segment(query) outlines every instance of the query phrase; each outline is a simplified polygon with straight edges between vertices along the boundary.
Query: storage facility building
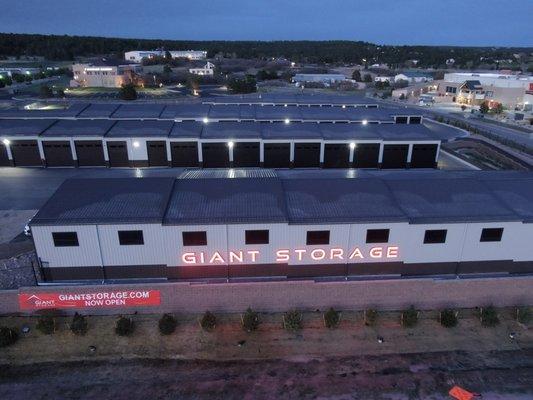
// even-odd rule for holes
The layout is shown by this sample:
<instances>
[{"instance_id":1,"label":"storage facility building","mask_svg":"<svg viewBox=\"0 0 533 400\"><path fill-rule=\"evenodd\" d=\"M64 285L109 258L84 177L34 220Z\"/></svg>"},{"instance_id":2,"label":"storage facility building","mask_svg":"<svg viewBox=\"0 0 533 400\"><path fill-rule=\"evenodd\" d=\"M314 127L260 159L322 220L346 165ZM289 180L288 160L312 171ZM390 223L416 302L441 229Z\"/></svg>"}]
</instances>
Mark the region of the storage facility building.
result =
<instances>
[{"instance_id":1,"label":"storage facility building","mask_svg":"<svg viewBox=\"0 0 533 400\"><path fill-rule=\"evenodd\" d=\"M94 281L124 279L222 279L264 277L279 279L333 277L348 279L364 276L428 276L482 274L520 274L533 272L533 173L515 171L495 172L479 171L457 172L431 171L362 171L357 174L341 171L274 171L266 170L197 170L184 173L178 178L77 179L66 181L40 210L30 223L34 242L42 271L48 281Z\"/></svg>"}]
</instances>

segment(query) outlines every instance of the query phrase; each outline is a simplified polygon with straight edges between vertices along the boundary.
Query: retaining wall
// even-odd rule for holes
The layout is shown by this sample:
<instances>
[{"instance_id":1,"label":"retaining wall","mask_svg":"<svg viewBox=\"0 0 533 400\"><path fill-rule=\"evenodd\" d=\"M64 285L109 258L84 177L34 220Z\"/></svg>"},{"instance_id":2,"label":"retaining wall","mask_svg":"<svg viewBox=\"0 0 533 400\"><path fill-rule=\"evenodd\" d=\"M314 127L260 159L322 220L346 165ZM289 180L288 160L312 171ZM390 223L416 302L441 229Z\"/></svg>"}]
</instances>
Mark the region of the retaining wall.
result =
<instances>
[{"instance_id":1,"label":"retaining wall","mask_svg":"<svg viewBox=\"0 0 533 400\"><path fill-rule=\"evenodd\" d=\"M533 276L516 277L461 279L400 279L365 281L325 282L305 281L237 283L192 283L188 282L170 283L75 286L32 287L13 290L0 291L0 314L31 314L36 311L20 312L18 302L18 293L73 293L116 290L159 290L161 294L161 305L141 308L123 307L99 309L69 309L66 313L82 312L86 314L116 314L125 313L202 312L209 310L221 312L241 312L249 306L259 311L285 311L292 308L307 310L324 309L332 306L338 309L349 309L354 310L372 307L384 310L394 310L413 305L420 309L436 309L444 307L474 307L492 304L498 306L529 305L533 304Z\"/></svg>"}]
</instances>

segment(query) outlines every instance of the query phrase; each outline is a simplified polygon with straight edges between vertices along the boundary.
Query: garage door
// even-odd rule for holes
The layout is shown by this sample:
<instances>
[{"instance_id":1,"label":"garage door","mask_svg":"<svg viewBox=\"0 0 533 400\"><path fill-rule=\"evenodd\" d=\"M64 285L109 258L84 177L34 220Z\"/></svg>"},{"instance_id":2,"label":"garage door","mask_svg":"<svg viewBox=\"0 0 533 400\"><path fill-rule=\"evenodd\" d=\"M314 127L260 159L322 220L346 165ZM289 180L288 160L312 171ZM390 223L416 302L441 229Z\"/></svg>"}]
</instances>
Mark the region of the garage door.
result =
<instances>
[{"instance_id":1,"label":"garage door","mask_svg":"<svg viewBox=\"0 0 533 400\"><path fill-rule=\"evenodd\" d=\"M77 156L79 166L105 166L105 162L103 150L102 143L101 141L75 141L75 148Z\"/></svg>"},{"instance_id":2,"label":"garage door","mask_svg":"<svg viewBox=\"0 0 533 400\"><path fill-rule=\"evenodd\" d=\"M171 142L171 149L172 167L198 167L198 148L196 142Z\"/></svg>"},{"instance_id":3,"label":"garage door","mask_svg":"<svg viewBox=\"0 0 533 400\"><path fill-rule=\"evenodd\" d=\"M259 167L260 163L260 144L257 142L235 142L233 149L233 162L234 167Z\"/></svg>"},{"instance_id":4,"label":"garage door","mask_svg":"<svg viewBox=\"0 0 533 400\"><path fill-rule=\"evenodd\" d=\"M43 141L43 148L45 156L46 165L50 167L58 167L73 166L74 164L70 143L69 141Z\"/></svg>"},{"instance_id":5,"label":"garage door","mask_svg":"<svg viewBox=\"0 0 533 400\"><path fill-rule=\"evenodd\" d=\"M19 140L13 141L10 146L15 166L42 166L42 162L40 156L37 141L35 140Z\"/></svg>"},{"instance_id":6,"label":"garage door","mask_svg":"<svg viewBox=\"0 0 533 400\"><path fill-rule=\"evenodd\" d=\"M380 144L357 144L354 150L354 168L377 168L378 166Z\"/></svg>"},{"instance_id":7,"label":"garage door","mask_svg":"<svg viewBox=\"0 0 533 400\"><path fill-rule=\"evenodd\" d=\"M112 142L107 142L107 146L109 159L109 167L129 167L129 161L127 151L127 146L125 141L110 141Z\"/></svg>"},{"instance_id":8,"label":"garage door","mask_svg":"<svg viewBox=\"0 0 533 400\"><path fill-rule=\"evenodd\" d=\"M435 168L436 166L437 145L413 144L413 150L411 160L411 168Z\"/></svg>"},{"instance_id":9,"label":"garage door","mask_svg":"<svg viewBox=\"0 0 533 400\"><path fill-rule=\"evenodd\" d=\"M227 143L202 143L203 166L207 168L229 168L229 151Z\"/></svg>"},{"instance_id":10,"label":"garage door","mask_svg":"<svg viewBox=\"0 0 533 400\"><path fill-rule=\"evenodd\" d=\"M147 145L148 163L149 166L168 166L166 145L166 141L147 141Z\"/></svg>"},{"instance_id":11,"label":"garage door","mask_svg":"<svg viewBox=\"0 0 533 400\"><path fill-rule=\"evenodd\" d=\"M0 166L9 166L11 165L8 157L6 146L2 143L0 141Z\"/></svg>"},{"instance_id":12,"label":"garage door","mask_svg":"<svg viewBox=\"0 0 533 400\"><path fill-rule=\"evenodd\" d=\"M264 143L264 168L290 168L290 143Z\"/></svg>"},{"instance_id":13,"label":"garage door","mask_svg":"<svg viewBox=\"0 0 533 400\"><path fill-rule=\"evenodd\" d=\"M408 145L384 145L383 157L382 168L388 169L395 168L407 168L407 163Z\"/></svg>"},{"instance_id":14,"label":"garage door","mask_svg":"<svg viewBox=\"0 0 533 400\"><path fill-rule=\"evenodd\" d=\"M325 144L324 163L324 168L348 168L349 164L349 159L350 149L348 144L344 143L344 144Z\"/></svg>"},{"instance_id":15,"label":"garage door","mask_svg":"<svg viewBox=\"0 0 533 400\"><path fill-rule=\"evenodd\" d=\"M294 167L299 168L308 168L319 167L320 157L320 143L295 143L294 163Z\"/></svg>"}]
</instances>

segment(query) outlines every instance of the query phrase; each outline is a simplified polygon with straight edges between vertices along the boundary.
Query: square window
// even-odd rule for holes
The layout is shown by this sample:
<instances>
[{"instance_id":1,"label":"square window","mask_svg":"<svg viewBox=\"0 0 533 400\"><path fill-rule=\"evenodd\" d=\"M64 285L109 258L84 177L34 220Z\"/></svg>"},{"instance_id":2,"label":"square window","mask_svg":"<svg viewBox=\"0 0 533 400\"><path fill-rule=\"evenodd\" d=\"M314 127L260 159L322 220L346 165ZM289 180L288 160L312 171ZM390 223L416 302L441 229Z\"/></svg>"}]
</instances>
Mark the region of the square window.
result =
<instances>
[{"instance_id":1,"label":"square window","mask_svg":"<svg viewBox=\"0 0 533 400\"><path fill-rule=\"evenodd\" d=\"M119 241L120 245L144 245L143 232L142 230L133 230L131 231L118 231L118 233Z\"/></svg>"},{"instance_id":2,"label":"square window","mask_svg":"<svg viewBox=\"0 0 533 400\"><path fill-rule=\"evenodd\" d=\"M388 243L389 239L389 229L369 229L368 231L367 229L366 243Z\"/></svg>"},{"instance_id":3,"label":"square window","mask_svg":"<svg viewBox=\"0 0 533 400\"><path fill-rule=\"evenodd\" d=\"M426 244L445 243L446 240L447 230L426 230L425 233L424 240L424 244Z\"/></svg>"},{"instance_id":4,"label":"square window","mask_svg":"<svg viewBox=\"0 0 533 400\"><path fill-rule=\"evenodd\" d=\"M74 247L79 246L78 238L76 232L53 232L52 235L55 247Z\"/></svg>"},{"instance_id":5,"label":"square window","mask_svg":"<svg viewBox=\"0 0 533 400\"><path fill-rule=\"evenodd\" d=\"M205 231L198 231L196 232L184 232L182 233L183 243L184 246L206 246L207 244L207 236Z\"/></svg>"},{"instance_id":6,"label":"square window","mask_svg":"<svg viewBox=\"0 0 533 400\"><path fill-rule=\"evenodd\" d=\"M484 228L481 233L480 242L500 242L503 234L503 228Z\"/></svg>"},{"instance_id":7,"label":"square window","mask_svg":"<svg viewBox=\"0 0 533 400\"><path fill-rule=\"evenodd\" d=\"M247 245L264 244L268 244L269 242L269 230L246 230L245 233L245 242Z\"/></svg>"},{"instance_id":8,"label":"square window","mask_svg":"<svg viewBox=\"0 0 533 400\"><path fill-rule=\"evenodd\" d=\"M308 231L307 234L306 244L309 245L325 245L329 244L330 238L330 231Z\"/></svg>"}]
</instances>

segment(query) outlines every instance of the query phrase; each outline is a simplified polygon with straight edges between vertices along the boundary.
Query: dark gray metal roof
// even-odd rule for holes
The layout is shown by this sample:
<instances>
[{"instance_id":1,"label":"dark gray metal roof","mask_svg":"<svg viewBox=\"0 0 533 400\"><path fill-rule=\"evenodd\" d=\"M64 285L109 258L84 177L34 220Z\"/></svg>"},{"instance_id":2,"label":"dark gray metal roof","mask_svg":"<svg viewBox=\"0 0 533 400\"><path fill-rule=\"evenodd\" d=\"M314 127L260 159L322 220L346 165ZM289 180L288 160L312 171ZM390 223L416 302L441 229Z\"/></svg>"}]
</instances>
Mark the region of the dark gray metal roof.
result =
<instances>
[{"instance_id":1,"label":"dark gray metal roof","mask_svg":"<svg viewBox=\"0 0 533 400\"><path fill-rule=\"evenodd\" d=\"M301 139L322 139L322 134L317 123L312 122L304 123L295 123L273 122L275 123L262 122L261 127L262 135L264 139L292 139L296 138Z\"/></svg>"},{"instance_id":2,"label":"dark gray metal roof","mask_svg":"<svg viewBox=\"0 0 533 400\"><path fill-rule=\"evenodd\" d=\"M194 121L184 121L179 123L175 123L171 131L169 136L172 138L194 138L196 139L200 137L202 132L203 127L203 123Z\"/></svg>"},{"instance_id":3,"label":"dark gray metal roof","mask_svg":"<svg viewBox=\"0 0 533 400\"><path fill-rule=\"evenodd\" d=\"M124 120L118 121L115 124L107 134L106 137L167 137L172 129L174 123L170 121L146 120L142 121L136 120Z\"/></svg>"},{"instance_id":4,"label":"dark gray metal roof","mask_svg":"<svg viewBox=\"0 0 533 400\"><path fill-rule=\"evenodd\" d=\"M134 178L115 178L113 179L70 179L65 181L32 219L31 225L65 225L88 224L135 223L156 223L161 222L175 181L173 178L152 178L148 179Z\"/></svg>"},{"instance_id":5,"label":"dark gray metal roof","mask_svg":"<svg viewBox=\"0 0 533 400\"><path fill-rule=\"evenodd\" d=\"M208 224L231 223L248 223L265 221L274 222L286 222L286 212L282 186L280 180L275 178L253 179L249 178L237 178L233 179L177 179L164 221L167 224Z\"/></svg>"},{"instance_id":6,"label":"dark gray metal roof","mask_svg":"<svg viewBox=\"0 0 533 400\"><path fill-rule=\"evenodd\" d=\"M181 120L184 119L201 119L208 116L210 107L211 106L198 103L196 104L185 104L167 105L161 114L160 118Z\"/></svg>"},{"instance_id":7,"label":"dark gray metal roof","mask_svg":"<svg viewBox=\"0 0 533 400\"><path fill-rule=\"evenodd\" d=\"M368 172L290 171L268 175L236 170L221 170L216 173L212 171L191 172L183 174L174 182L174 178L83 179L66 181L32 220L32 224L51 225L57 224L150 222L172 224L276 223L283 222L298 224L361 223L406 221L412 223L501 222L514 221L533 222L533 173L512 171L496 173L481 171L455 172L431 171L376 171Z\"/></svg>"},{"instance_id":8,"label":"dark gray metal roof","mask_svg":"<svg viewBox=\"0 0 533 400\"><path fill-rule=\"evenodd\" d=\"M158 104L143 103L141 104L124 104L120 106L117 110L113 112L112 117L115 118L159 118L165 107L164 105Z\"/></svg>"},{"instance_id":9,"label":"dark gray metal roof","mask_svg":"<svg viewBox=\"0 0 533 400\"><path fill-rule=\"evenodd\" d=\"M40 135L43 137L69 137L94 136L103 137L116 122L115 120L98 119L90 120L59 120Z\"/></svg>"},{"instance_id":10,"label":"dark gray metal roof","mask_svg":"<svg viewBox=\"0 0 533 400\"><path fill-rule=\"evenodd\" d=\"M0 118L4 117L15 118L73 118L79 115L83 110L90 105L87 103L73 103L65 106L65 108L28 109L23 109L13 108L0 110Z\"/></svg>"},{"instance_id":11,"label":"dark gray metal roof","mask_svg":"<svg viewBox=\"0 0 533 400\"><path fill-rule=\"evenodd\" d=\"M0 137L7 136L36 136L41 134L45 130L57 121L53 120L47 119L5 119L0 121Z\"/></svg>"},{"instance_id":12,"label":"dark gray metal roof","mask_svg":"<svg viewBox=\"0 0 533 400\"><path fill-rule=\"evenodd\" d=\"M212 139L216 138L231 139L241 139L254 138L261 139L261 128L259 123L253 122L219 122L217 123L208 123L203 126L202 137L204 139Z\"/></svg>"},{"instance_id":13,"label":"dark gray metal roof","mask_svg":"<svg viewBox=\"0 0 533 400\"><path fill-rule=\"evenodd\" d=\"M120 104L112 103L108 104L94 103L96 104L91 104L80 113L77 117L86 118L108 118L119 108Z\"/></svg>"}]
</instances>

